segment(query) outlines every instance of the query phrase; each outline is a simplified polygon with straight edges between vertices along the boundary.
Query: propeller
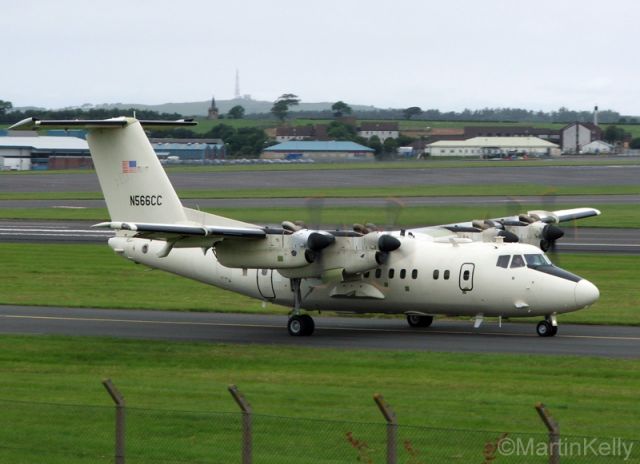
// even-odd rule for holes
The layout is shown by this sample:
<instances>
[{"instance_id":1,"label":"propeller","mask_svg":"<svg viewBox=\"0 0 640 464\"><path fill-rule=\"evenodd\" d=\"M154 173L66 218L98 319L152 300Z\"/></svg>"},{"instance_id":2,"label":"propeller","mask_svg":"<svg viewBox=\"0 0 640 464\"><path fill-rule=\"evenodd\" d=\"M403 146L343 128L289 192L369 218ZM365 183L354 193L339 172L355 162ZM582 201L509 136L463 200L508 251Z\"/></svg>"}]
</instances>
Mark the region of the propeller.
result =
<instances>
[{"instance_id":1,"label":"propeller","mask_svg":"<svg viewBox=\"0 0 640 464\"><path fill-rule=\"evenodd\" d=\"M387 234L383 234L379 236L377 242L377 246L378 250L375 256L376 262L380 265L384 264L388 259L390 253L398 249L401 245L401 241L397 238L391 235Z\"/></svg>"}]
</instances>

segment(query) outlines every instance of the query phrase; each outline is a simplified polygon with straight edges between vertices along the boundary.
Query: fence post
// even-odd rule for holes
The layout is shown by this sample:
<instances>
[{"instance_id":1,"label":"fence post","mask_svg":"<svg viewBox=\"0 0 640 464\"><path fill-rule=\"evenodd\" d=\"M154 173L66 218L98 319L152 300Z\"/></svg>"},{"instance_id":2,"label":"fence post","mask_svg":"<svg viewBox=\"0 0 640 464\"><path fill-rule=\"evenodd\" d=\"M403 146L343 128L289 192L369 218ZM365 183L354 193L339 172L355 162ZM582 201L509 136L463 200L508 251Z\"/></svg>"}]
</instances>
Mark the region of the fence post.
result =
<instances>
[{"instance_id":1,"label":"fence post","mask_svg":"<svg viewBox=\"0 0 640 464\"><path fill-rule=\"evenodd\" d=\"M242 451L242 464L252 464L252 410L251 406L242 393L238 389L236 385L229 385L228 390L242 411L243 425L242 442L243 440Z\"/></svg>"},{"instance_id":2,"label":"fence post","mask_svg":"<svg viewBox=\"0 0 640 464\"><path fill-rule=\"evenodd\" d=\"M104 379L102 383L115 403L116 407L115 438L115 464L125 464L125 401L124 397L112 383L111 379Z\"/></svg>"},{"instance_id":3,"label":"fence post","mask_svg":"<svg viewBox=\"0 0 640 464\"><path fill-rule=\"evenodd\" d=\"M535 407L539 415L549 432L549 464L558 464L560 461L560 438L559 425L547 410L544 404L538 402Z\"/></svg>"},{"instance_id":4,"label":"fence post","mask_svg":"<svg viewBox=\"0 0 640 464\"><path fill-rule=\"evenodd\" d=\"M373 398L387 422L387 464L397 464L397 426L398 426L395 412L387 402L386 402L381 394L376 393Z\"/></svg>"}]
</instances>

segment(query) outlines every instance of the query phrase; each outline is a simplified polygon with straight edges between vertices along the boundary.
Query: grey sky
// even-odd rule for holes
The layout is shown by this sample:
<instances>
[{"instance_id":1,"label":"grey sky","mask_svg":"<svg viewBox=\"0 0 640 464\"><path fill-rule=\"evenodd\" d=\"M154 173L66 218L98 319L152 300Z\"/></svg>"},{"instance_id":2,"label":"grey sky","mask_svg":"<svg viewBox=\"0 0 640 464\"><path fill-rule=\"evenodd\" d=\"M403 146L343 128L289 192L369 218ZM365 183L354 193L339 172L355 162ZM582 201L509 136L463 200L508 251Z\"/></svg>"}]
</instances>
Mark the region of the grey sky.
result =
<instances>
[{"instance_id":1,"label":"grey sky","mask_svg":"<svg viewBox=\"0 0 640 464\"><path fill-rule=\"evenodd\" d=\"M241 92L256 99L273 100L283 93L296 93L306 102L343 100L353 104L373 104L380 107L416 106L453 110L511 106L548 110L564 106L574 109L589 109L594 105L640 116L639 65L637 48L640 1L544 0L535 1L477 0L422 1L416 0L325 0L317 2L298 0L155 1L143 0L75 1L71 0L41 1L2 1L0 11L0 39L4 47L0 69L0 99L13 101L14 106L30 105L56 107L86 103L124 102L157 103L232 98L236 67L240 70Z\"/></svg>"}]
</instances>

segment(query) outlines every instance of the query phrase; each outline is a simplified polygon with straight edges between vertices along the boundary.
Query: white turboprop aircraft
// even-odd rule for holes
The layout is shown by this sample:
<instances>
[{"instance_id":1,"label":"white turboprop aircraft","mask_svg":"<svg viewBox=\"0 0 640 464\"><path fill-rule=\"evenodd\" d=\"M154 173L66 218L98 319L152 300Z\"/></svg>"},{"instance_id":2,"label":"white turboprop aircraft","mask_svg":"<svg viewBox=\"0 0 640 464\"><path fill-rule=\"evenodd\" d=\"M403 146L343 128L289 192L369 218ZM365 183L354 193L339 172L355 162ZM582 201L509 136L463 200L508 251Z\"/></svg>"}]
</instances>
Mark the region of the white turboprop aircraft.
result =
<instances>
[{"instance_id":1,"label":"white turboprop aircraft","mask_svg":"<svg viewBox=\"0 0 640 464\"><path fill-rule=\"evenodd\" d=\"M554 336L557 332L557 314L579 310L592 304L599 298L599 291L591 282L553 265L543 253L563 232L552 224L601 214L597 209L583 208L550 212L534 211L518 216L450 225L383 232L362 226L346 231L309 230L287 222L276 228L259 226L183 207L143 130L143 126L193 125L190 121L139 121L133 118L120 117L106 120L47 121L30 118L16 124L10 129L67 128L84 128L88 130L87 140L111 220L94 226L117 230L116 236L108 241L110 246L117 254L133 261L262 300L293 307L287 326L290 335L311 335L314 329L314 320L300 309L372 313L406 314L409 325L416 327L430 326L434 315L466 315L475 317L475 327L479 327L485 317L544 317L537 327L539 336Z\"/></svg>"}]
</instances>

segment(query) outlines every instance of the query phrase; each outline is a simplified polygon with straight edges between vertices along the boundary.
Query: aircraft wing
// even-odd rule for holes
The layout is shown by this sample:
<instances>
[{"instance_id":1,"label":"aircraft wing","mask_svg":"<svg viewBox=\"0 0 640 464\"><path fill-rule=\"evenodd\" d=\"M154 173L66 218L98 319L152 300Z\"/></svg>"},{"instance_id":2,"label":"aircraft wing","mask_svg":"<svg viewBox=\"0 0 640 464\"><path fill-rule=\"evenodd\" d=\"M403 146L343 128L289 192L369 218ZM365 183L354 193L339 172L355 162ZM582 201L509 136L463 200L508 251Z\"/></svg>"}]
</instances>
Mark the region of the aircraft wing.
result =
<instances>
[{"instance_id":1,"label":"aircraft wing","mask_svg":"<svg viewBox=\"0 0 640 464\"><path fill-rule=\"evenodd\" d=\"M266 236L266 232L262 228L211 226L199 226L168 224L134 223L130 222L104 222L91 226L94 228L108 228L116 230L120 230L136 232L135 237L162 240L177 240L182 238L195 237L245 238L262 238Z\"/></svg>"},{"instance_id":2,"label":"aircraft wing","mask_svg":"<svg viewBox=\"0 0 640 464\"><path fill-rule=\"evenodd\" d=\"M570 209L551 211L533 210L523 214L505 217L501 217L478 221L478 220L420 228L411 230L418 233L427 231L434 228L442 228L447 229L453 232L462 231L477 232L487 227L505 225L520 225L524 226L536 222L551 224L597 216L601 214L599 210L592 208L583 207Z\"/></svg>"}]
</instances>

